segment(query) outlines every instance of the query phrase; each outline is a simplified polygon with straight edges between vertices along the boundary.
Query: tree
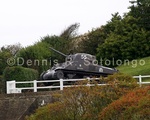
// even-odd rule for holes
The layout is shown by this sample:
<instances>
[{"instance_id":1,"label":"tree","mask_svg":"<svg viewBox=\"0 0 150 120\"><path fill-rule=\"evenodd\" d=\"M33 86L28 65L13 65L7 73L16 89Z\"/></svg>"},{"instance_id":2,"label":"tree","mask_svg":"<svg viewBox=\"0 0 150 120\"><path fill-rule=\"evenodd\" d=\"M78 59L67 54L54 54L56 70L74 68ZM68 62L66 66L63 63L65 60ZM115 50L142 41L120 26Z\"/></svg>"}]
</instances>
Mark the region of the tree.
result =
<instances>
[{"instance_id":1,"label":"tree","mask_svg":"<svg viewBox=\"0 0 150 120\"><path fill-rule=\"evenodd\" d=\"M35 69L39 71L39 73L43 72L45 70L49 69L49 67L51 67L55 64L59 62L59 63L64 62L65 58L57 53L54 52L49 49L49 47L52 47L57 50L60 51L65 54L69 54L71 50L72 46L72 40L74 36L75 38L77 28L79 27L79 24L76 23L71 25L66 29L58 36L54 35L50 36L48 35L44 37L41 38L40 41L31 46L29 46L25 48L21 49L17 55L17 57L22 57L23 59L19 61L24 63L22 65L25 67L27 67ZM46 64L43 65L43 60L46 61L47 61ZM28 63L29 61L29 65Z\"/></svg>"},{"instance_id":2,"label":"tree","mask_svg":"<svg viewBox=\"0 0 150 120\"><path fill-rule=\"evenodd\" d=\"M96 29L91 31L92 32L87 33L85 37L82 37L81 35L81 42L79 42L79 46L81 50L81 52L90 53L88 54L96 55L97 50L96 50L99 44L103 44L106 38L106 36L103 26L101 27Z\"/></svg>"},{"instance_id":3,"label":"tree","mask_svg":"<svg viewBox=\"0 0 150 120\"><path fill-rule=\"evenodd\" d=\"M20 43L16 43L18 44L4 46L1 48L1 51L7 51L10 52L14 57L16 55L18 51L22 49L22 47Z\"/></svg>"},{"instance_id":4,"label":"tree","mask_svg":"<svg viewBox=\"0 0 150 120\"><path fill-rule=\"evenodd\" d=\"M3 73L3 69L4 70L7 65L8 67L7 60L7 59L12 57L11 53L8 51L0 51L0 67L1 65L0 70L0 75L4 74Z\"/></svg>"},{"instance_id":5,"label":"tree","mask_svg":"<svg viewBox=\"0 0 150 120\"><path fill-rule=\"evenodd\" d=\"M127 15L125 15L123 19L119 19L121 18L116 14L117 15L113 15L113 17L111 21L105 26L108 30L107 32L108 34L106 39L104 43L103 44L99 44L97 51L98 52L97 54L98 60L103 59L103 65L107 65L105 64L105 60L110 60L114 59L116 61L114 62L111 61L112 64L108 64L111 66L115 66L117 65L116 62L117 60L121 60L123 64L124 60L131 60L135 59L149 56L150 54L149 49L150 51L150 45L149 47L150 41L150 36L149 38L150 33L144 29L141 29L136 23L138 20L131 16Z\"/></svg>"},{"instance_id":6,"label":"tree","mask_svg":"<svg viewBox=\"0 0 150 120\"><path fill-rule=\"evenodd\" d=\"M47 43L41 42L37 42L35 45L31 46L29 46L20 50L17 55L17 65L21 65L21 66L34 69L38 70L39 73L43 72L45 70L49 69L49 68L51 65L51 58L50 60L51 53L49 49L49 45Z\"/></svg>"},{"instance_id":7,"label":"tree","mask_svg":"<svg viewBox=\"0 0 150 120\"><path fill-rule=\"evenodd\" d=\"M72 24L69 26L64 30L63 31L60 35L60 37L65 38L63 39L69 40L77 36L77 31L80 25L78 24L80 23L75 23L73 24Z\"/></svg>"},{"instance_id":8,"label":"tree","mask_svg":"<svg viewBox=\"0 0 150 120\"><path fill-rule=\"evenodd\" d=\"M130 6L130 10L129 14L137 19L138 19L138 20L137 24L141 27L144 28L149 31L150 29L150 0L134 0L136 1L131 1L132 6Z\"/></svg>"}]
</instances>

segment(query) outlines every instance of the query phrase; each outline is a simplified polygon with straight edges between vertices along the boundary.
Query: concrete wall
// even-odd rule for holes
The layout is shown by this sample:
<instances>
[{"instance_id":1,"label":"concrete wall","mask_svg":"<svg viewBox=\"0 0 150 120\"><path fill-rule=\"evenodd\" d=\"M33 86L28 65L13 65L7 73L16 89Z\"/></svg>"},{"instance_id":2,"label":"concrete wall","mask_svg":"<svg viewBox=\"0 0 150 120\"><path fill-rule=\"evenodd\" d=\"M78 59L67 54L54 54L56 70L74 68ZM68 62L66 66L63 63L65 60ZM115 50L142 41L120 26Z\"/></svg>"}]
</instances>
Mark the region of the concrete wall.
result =
<instances>
[{"instance_id":1,"label":"concrete wall","mask_svg":"<svg viewBox=\"0 0 150 120\"><path fill-rule=\"evenodd\" d=\"M52 96L56 93L60 93L60 91L51 91L49 92L39 92L35 93L31 92L32 93L13 94L5 95L0 95L0 120L24 120L25 116L28 115L32 114L35 110L36 109L41 106L45 105L49 103L52 103L58 100Z\"/></svg>"}]
</instances>

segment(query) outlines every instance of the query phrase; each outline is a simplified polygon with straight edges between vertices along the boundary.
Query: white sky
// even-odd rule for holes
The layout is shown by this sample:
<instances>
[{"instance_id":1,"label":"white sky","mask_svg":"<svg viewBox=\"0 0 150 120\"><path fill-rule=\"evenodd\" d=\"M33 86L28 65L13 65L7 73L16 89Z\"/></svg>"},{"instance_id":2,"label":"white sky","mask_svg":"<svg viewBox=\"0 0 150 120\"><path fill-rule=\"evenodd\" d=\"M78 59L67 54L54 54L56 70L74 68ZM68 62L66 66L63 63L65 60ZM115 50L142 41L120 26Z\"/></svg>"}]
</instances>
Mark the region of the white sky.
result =
<instances>
[{"instance_id":1,"label":"white sky","mask_svg":"<svg viewBox=\"0 0 150 120\"><path fill-rule=\"evenodd\" d=\"M0 47L4 46L5 45L9 45L18 43L22 43L20 44L25 47L26 46L31 45L38 41L42 37L46 36L47 35L59 35L65 28L74 23L80 23L80 26L78 32L80 34L82 34L92 30L92 28L96 28L99 27L104 24L111 19L111 14L113 14L118 11L120 15L123 15L123 13L130 11L127 9L130 5L129 0L0 0Z\"/></svg>"}]
</instances>

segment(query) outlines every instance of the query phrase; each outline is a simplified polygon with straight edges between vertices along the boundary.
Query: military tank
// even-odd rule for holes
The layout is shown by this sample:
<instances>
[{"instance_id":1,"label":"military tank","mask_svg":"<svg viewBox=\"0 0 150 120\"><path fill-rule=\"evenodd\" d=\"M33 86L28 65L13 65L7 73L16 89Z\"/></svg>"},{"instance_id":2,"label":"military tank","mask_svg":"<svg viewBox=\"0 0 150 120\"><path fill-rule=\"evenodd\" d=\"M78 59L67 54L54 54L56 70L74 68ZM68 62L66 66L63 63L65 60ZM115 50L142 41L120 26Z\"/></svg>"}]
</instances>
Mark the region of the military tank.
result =
<instances>
[{"instance_id":1,"label":"military tank","mask_svg":"<svg viewBox=\"0 0 150 120\"><path fill-rule=\"evenodd\" d=\"M111 68L100 65L98 65L98 60L97 62L96 57L90 54L84 53L79 53L67 55L51 47L49 48L53 51L54 51L59 54L65 57L65 61L62 63L58 63L56 64L51 68L46 71L45 71L40 75L40 79L43 80L67 79L73 79L89 77L98 77L102 76L106 77L107 76L115 73L119 71L118 70L114 68Z\"/></svg>"}]
</instances>

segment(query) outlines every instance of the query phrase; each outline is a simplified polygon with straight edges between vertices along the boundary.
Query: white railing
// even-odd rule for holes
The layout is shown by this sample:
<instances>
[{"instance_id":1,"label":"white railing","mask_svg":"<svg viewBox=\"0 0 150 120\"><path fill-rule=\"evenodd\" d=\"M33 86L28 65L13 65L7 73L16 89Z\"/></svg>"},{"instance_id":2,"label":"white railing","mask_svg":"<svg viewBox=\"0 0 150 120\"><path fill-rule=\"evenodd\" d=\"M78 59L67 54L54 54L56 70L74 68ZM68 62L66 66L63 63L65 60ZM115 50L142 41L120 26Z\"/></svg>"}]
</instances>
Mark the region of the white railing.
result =
<instances>
[{"instance_id":1,"label":"white railing","mask_svg":"<svg viewBox=\"0 0 150 120\"><path fill-rule=\"evenodd\" d=\"M142 84L150 84L150 82L144 82L143 83L142 78L149 78L150 79L150 75L143 75L145 76L140 75L138 76L134 76L132 77L138 79L138 82L137 82L140 86L141 88ZM150 81L150 80L149 80L149 81Z\"/></svg>"},{"instance_id":2,"label":"white railing","mask_svg":"<svg viewBox=\"0 0 150 120\"><path fill-rule=\"evenodd\" d=\"M32 91L37 92L38 89L50 89L57 88L61 90L63 90L64 87L71 87L74 85L65 85L64 82L69 82L78 81L89 80L89 81L93 79L95 80L96 79L100 79L98 78L89 78L85 79L68 79L52 80L37 81L37 80L30 81L16 82L15 80L11 81L7 81L7 94L14 93L21 93L23 89L24 90L34 90ZM150 84L150 82L142 82L142 78L150 78L150 75L146 75L144 76L138 75L140 76L133 76L133 78L139 79L139 82L137 82L140 86L141 88L142 84ZM38 83L44 83L44 82L48 83L51 82L55 82L56 84L56 82L60 85L54 86L38 86ZM28 83L33 84L32 87L21 87L23 88L16 87L18 83L19 84L30 84ZM84 86L94 86L94 84L90 84L88 83ZM97 84L100 85L109 85L107 84Z\"/></svg>"},{"instance_id":3,"label":"white railing","mask_svg":"<svg viewBox=\"0 0 150 120\"><path fill-rule=\"evenodd\" d=\"M97 79L97 80L100 78L88 78L86 79L68 79L52 80L37 81L37 80L30 81L16 82L15 80L9 81L7 81L7 94L14 93L22 93L22 90L34 90L32 91L37 92L38 89L48 89L59 88L60 90L64 90L62 89L66 87L72 87L76 85L67 85L63 83L65 82L69 82L78 81L89 80L89 81L93 79L95 80ZM51 82L56 83L57 81L57 84L60 84L56 86L39 86L36 84L41 83L49 83ZM18 83L19 84L30 84L28 83L32 84L32 87L25 87L19 88L21 87L16 87ZM89 84L89 82L84 86L94 86L94 84ZM108 85L106 84L98 84L99 86L102 85L100 86L104 85Z\"/></svg>"}]
</instances>

